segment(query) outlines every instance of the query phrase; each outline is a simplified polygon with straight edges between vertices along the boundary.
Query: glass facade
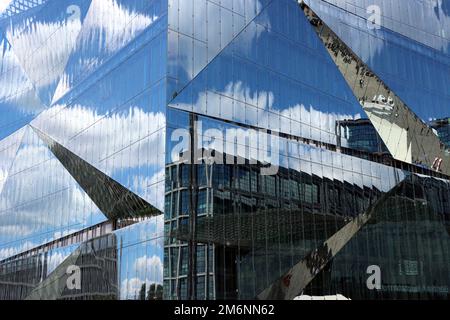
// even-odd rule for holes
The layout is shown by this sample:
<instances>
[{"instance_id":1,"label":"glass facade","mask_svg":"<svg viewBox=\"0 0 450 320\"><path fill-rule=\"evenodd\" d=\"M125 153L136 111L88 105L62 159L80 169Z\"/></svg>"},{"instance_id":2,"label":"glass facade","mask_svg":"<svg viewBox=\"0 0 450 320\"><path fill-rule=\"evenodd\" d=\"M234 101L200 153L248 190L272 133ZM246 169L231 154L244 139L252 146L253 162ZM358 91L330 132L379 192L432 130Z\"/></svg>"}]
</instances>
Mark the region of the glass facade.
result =
<instances>
[{"instance_id":1,"label":"glass facade","mask_svg":"<svg viewBox=\"0 0 450 320\"><path fill-rule=\"evenodd\" d=\"M351 299L450 299L450 206L449 99L446 84L450 82L450 11L445 1L418 0L414 2L313 0L11 0L0 11L0 299L127 299L131 300L188 299L293 299L301 295L342 295ZM379 281L369 286L370 270L382 270Z\"/></svg>"},{"instance_id":2,"label":"glass facade","mask_svg":"<svg viewBox=\"0 0 450 320\"><path fill-rule=\"evenodd\" d=\"M161 299L163 282L162 215L164 204L165 134L168 3L164 0L56 0L40 1L18 0L1 9L0 28L0 111L0 137L5 139L0 142L0 272L2 279L0 299ZM64 289L70 265L81 268L81 291ZM55 254L60 260L48 260Z\"/></svg>"},{"instance_id":3,"label":"glass facade","mask_svg":"<svg viewBox=\"0 0 450 320\"><path fill-rule=\"evenodd\" d=\"M440 140L444 143L446 148L450 150L450 118L446 118L448 119L443 119L437 120L431 123L432 128L436 129L437 134L440 138Z\"/></svg>"}]
</instances>

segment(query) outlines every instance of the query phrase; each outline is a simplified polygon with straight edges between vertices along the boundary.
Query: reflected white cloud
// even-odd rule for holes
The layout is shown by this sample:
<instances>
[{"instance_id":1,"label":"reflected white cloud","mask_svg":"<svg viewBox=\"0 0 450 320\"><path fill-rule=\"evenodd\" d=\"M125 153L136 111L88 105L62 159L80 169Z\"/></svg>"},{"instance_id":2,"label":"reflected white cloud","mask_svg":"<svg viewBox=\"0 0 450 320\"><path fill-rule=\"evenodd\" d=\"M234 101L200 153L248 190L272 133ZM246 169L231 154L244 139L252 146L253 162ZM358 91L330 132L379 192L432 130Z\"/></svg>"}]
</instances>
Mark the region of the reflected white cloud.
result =
<instances>
[{"instance_id":1,"label":"reflected white cloud","mask_svg":"<svg viewBox=\"0 0 450 320\"><path fill-rule=\"evenodd\" d=\"M320 130L328 135L335 135L336 121L345 120L354 120L362 118L362 113L351 113L345 110L340 111L336 110L319 110L317 106L307 105L300 103L293 105L279 106L276 110L274 107L276 100L281 98L270 91L253 91L239 80L237 83L229 82L225 89L213 92L209 91L203 91L199 92L193 105L185 103L180 100L175 100L173 106L183 110L193 111L203 114L239 122L243 122L263 128L270 128L285 133L290 134L290 125L282 126L282 119L277 123L271 122L274 113L285 119L291 119L297 123L299 128L302 126ZM249 112L244 109L244 106L252 108L254 112ZM319 135L312 138L319 140L323 138ZM233 100L242 102L233 104ZM293 134L301 135L298 131ZM311 138L309 135L304 138ZM225 100L224 97L230 97Z\"/></svg>"},{"instance_id":2,"label":"reflected white cloud","mask_svg":"<svg viewBox=\"0 0 450 320\"><path fill-rule=\"evenodd\" d=\"M129 299L137 300L139 296L140 291L144 283L145 282L138 278L132 278L130 279L124 279L121 284L120 291L120 299L124 300Z\"/></svg>"},{"instance_id":3,"label":"reflected white cloud","mask_svg":"<svg viewBox=\"0 0 450 320\"><path fill-rule=\"evenodd\" d=\"M163 271L163 267L161 259L156 255L149 257L145 255L137 259L134 267L138 274L146 274L147 283L149 281L155 283L162 283Z\"/></svg>"},{"instance_id":4,"label":"reflected white cloud","mask_svg":"<svg viewBox=\"0 0 450 320\"><path fill-rule=\"evenodd\" d=\"M83 24L79 39L74 52L72 61L75 65L70 66L62 76L56 90L53 102L55 102L70 90L75 84L81 76L85 76L93 71L97 68L113 54L123 47L132 40L140 33L155 22L160 17L156 14L150 15L127 8L127 1L119 0L93 0Z\"/></svg>"},{"instance_id":5,"label":"reflected white cloud","mask_svg":"<svg viewBox=\"0 0 450 320\"><path fill-rule=\"evenodd\" d=\"M121 284L120 291L120 295L121 299L125 299L129 298L134 299L138 298L142 287L145 283L147 292L151 284L162 284L163 274L163 267L162 262L160 257L156 256L148 257L145 255L136 259L132 270L135 270L137 275L143 275L140 277L135 277L128 279L124 279Z\"/></svg>"},{"instance_id":6,"label":"reflected white cloud","mask_svg":"<svg viewBox=\"0 0 450 320\"><path fill-rule=\"evenodd\" d=\"M130 189L144 197L150 203L155 207L163 212L164 210L164 193L165 187L164 183L165 179L165 171L166 170L162 169L150 176L140 175L138 176L134 175L129 178L132 182Z\"/></svg>"},{"instance_id":7,"label":"reflected white cloud","mask_svg":"<svg viewBox=\"0 0 450 320\"><path fill-rule=\"evenodd\" d=\"M7 171L2 168L0 170L0 195L3 188L3 184L7 177Z\"/></svg>"},{"instance_id":8,"label":"reflected white cloud","mask_svg":"<svg viewBox=\"0 0 450 320\"><path fill-rule=\"evenodd\" d=\"M73 246L60 249L58 249L55 251L51 251L47 257L47 276L51 274L58 266L66 260L75 249L77 245Z\"/></svg>"},{"instance_id":9,"label":"reflected white cloud","mask_svg":"<svg viewBox=\"0 0 450 320\"><path fill-rule=\"evenodd\" d=\"M140 153L141 157L146 157L146 165L152 165L159 164L156 155L164 154L164 146L159 139L164 138L164 134L161 130L165 125L165 115L161 112L147 112L137 106L118 112L106 115L101 115L94 110L80 105L70 107L56 106L43 112L32 124L85 160L92 164L97 165L112 155L117 153L134 142L141 141L139 148L132 148L132 152ZM130 154L130 149L126 152L118 155L124 158L115 158L115 166L105 173L114 173L110 170L117 170L139 166L142 162L138 154ZM93 141L94 143L83 143L83 141ZM154 132L146 139L145 136Z\"/></svg>"},{"instance_id":10,"label":"reflected white cloud","mask_svg":"<svg viewBox=\"0 0 450 320\"><path fill-rule=\"evenodd\" d=\"M19 150L0 198L0 244L12 243L11 248L28 239L39 244L47 242L106 219L60 163L52 155L47 147L34 136L29 128L23 144ZM21 248L12 249L17 250L21 250Z\"/></svg>"},{"instance_id":11,"label":"reflected white cloud","mask_svg":"<svg viewBox=\"0 0 450 320\"><path fill-rule=\"evenodd\" d=\"M93 0L90 11L91 14L86 18L86 27L90 29L90 33L91 37L100 39L103 46L102 49L108 52L115 52L135 37L139 33L159 18L157 15L150 16L134 11L129 10L121 1L113 0ZM84 37L85 42L90 40Z\"/></svg>"},{"instance_id":12,"label":"reflected white cloud","mask_svg":"<svg viewBox=\"0 0 450 320\"><path fill-rule=\"evenodd\" d=\"M148 201L154 206L161 210L164 208L163 187L160 182L164 181L165 143L165 132L166 118L164 112L148 112L137 106L133 106L106 114L100 114L94 109L79 105L68 107L57 105L43 112L32 122L33 126L44 132L78 156Z\"/></svg>"},{"instance_id":13,"label":"reflected white cloud","mask_svg":"<svg viewBox=\"0 0 450 320\"><path fill-rule=\"evenodd\" d=\"M12 106L22 113L29 114L36 114L43 110L43 106L37 96L32 83L22 68L8 41L4 38L0 38L0 46L1 50L0 63L0 106L4 104Z\"/></svg>"},{"instance_id":14,"label":"reflected white cloud","mask_svg":"<svg viewBox=\"0 0 450 320\"><path fill-rule=\"evenodd\" d=\"M2 192L3 188L8 176L9 170L10 170L21 142L21 140L25 131L23 128L15 133L4 139L0 141L0 195Z\"/></svg>"},{"instance_id":15,"label":"reflected white cloud","mask_svg":"<svg viewBox=\"0 0 450 320\"><path fill-rule=\"evenodd\" d=\"M52 100L53 96L52 88L47 87L53 85L56 87L57 82L64 70L70 55L74 47L82 25L80 18L76 19L64 19L53 22L44 22L34 21L24 30L17 30L15 27L7 31L7 36L18 59L25 73L40 93L40 96L48 106ZM46 88L50 92L43 92Z\"/></svg>"},{"instance_id":16,"label":"reflected white cloud","mask_svg":"<svg viewBox=\"0 0 450 320\"><path fill-rule=\"evenodd\" d=\"M0 261L30 249L37 246L38 245L34 243L29 241L26 241L19 245L14 247L15 246L0 248Z\"/></svg>"},{"instance_id":17,"label":"reflected white cloud","mask_svg":"<svg viewBox=\"0 0 450 320\"><path fill-rule=\"evenodd\" d=\"M0 0L0 14L4 12L8 7L9 5L12 1L13 0Z\"/></svg>"}]
</instances>

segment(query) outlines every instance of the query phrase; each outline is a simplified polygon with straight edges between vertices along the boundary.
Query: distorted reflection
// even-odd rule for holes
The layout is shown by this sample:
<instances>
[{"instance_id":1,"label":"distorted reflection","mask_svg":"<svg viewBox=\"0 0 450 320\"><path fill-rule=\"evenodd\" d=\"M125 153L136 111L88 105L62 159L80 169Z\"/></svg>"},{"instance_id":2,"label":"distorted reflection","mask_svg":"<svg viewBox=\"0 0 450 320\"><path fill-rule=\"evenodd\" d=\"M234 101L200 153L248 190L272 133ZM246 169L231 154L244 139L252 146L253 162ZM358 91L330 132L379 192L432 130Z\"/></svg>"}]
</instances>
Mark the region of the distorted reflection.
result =
<instances>
[{"instance_id":1,"label":"distorted reflection","mask_svg":"<svg viewBox=\"0 0 450 320\"><path fill-rule=\"evenodd\" d=\"M163 261L162 251L164 235L163 232L163 216L160 216L117 231L115 232L120 260L119 284L120 288L120 299L125 300L131 299L136 300L149 300L162 299L162 293Z\"/></svg>"},{"instance_id":2,"label":"distorted reflection","mask_svg":"<svg viewBox=\"0 0 450 320\"><path fill-rule=\"evenodd\" d=\"M256 165L251 162L257 154L248 150L245 142L243 149L237 148L230 154L221 154L228 143L234 145L236 140L228 141L226 132L235 129L239 136L246 136L246 129L239 126L198 116L204 130L197 133L205 136L210 128L215 128L225 138L203 146L215 154L215 160L223 156L223 162L192 164L183 162L184 157L178 157L176 161L167 163L166 172L165 237L165 256L164 279L167 299L186 299L192 283L200 283L192 295L199 299L210 298L225 299L252 299L304 257L358 216L363 214L384 195L405 179L406 171L351 156L326 150L291 139L279 137L279 170L275 176L265 176L261 174L261 164ZM190 125L189 115L185 112L173 110L169 112L168 135L178 127L183 128ZM192 276L193 265L188 258L190 254L196 256L197 272ZM186 188L192 183L193 178L196 184L196 189ZM190 211L190 201L194 202L193 215ZM235 158L231 163L225 159L230 155ZM211 137L201 136L198 140L207 140ZM191 219L195 220L195 230L191 224Z\"/></svg>"},{"instance_id":3,"label":"distorted reflection","mask_svg":"<svg viewBox=\"0 0 450 320\"><path fill-rule=\"evenodd\" d=\"M354 15L347 15L341 4L333 0L320 1L316 0L305 0L305 2L337 35L372 70L410 107L412 111L425 122L449 117L450 99L447 86L450 81L450 21L446 1L417 1L413 2L407 1L395 3L388 0L377 1L383 15L380 28L367 28L366 2L362 0L357 0L347 5L358 13ZM340 17L343 13L347 18L344 23ZM410 42L408 38L416 40Z\"/></svg>"},{"instance_id":4,"label":"distorted reflection","mask_svg":"<svg viewBox=\"0 0 450 320\"><path fill-rule=\"evenodd\" d=\"M168 19L169 30L168 45L168 74L169 80L168 97L169 101L175 92L179 92L225 48L232 42L252 20L263 11L272 0L241 0L216 2L205 0L185 0L183 1L170 1ZM206 17L210 20L209 24Z\"/></svg>"},{"instance_id":5,"label":"distorted reflection","mask_svg":"<svg viewBox=\"0 0 450 320\"><path fill-rule=\"evenodd\" d=\"M106 218L46 146L33 131L31 128L27 128L19 148L0 197L0 249L4 258L11 254L15 254L58 238L62 236L85 228L106 220Z\"/></svg>"},{"instance_id":6,"label":"distorted reflection","mask_svg":"<svg viewBox=\"0 0 450 320\"><path fill-rule=\"evenodd\" d=\"M369 117L370 120L382 138L393 157L399 160L431 168L437 171L446 173L450 172L450 157L436 131L431 128L416 116L412 111L391 88L358 57L309 7L304 6L305 16L312 17L318 21L315 27L317 33L336 65Z\"/></svg>"},{"instance_id":7,"label":"distorted reflection","mask_svg":"<svg viewBox=\"0 0 450 320\"><path fill-rule=\"evenodd\" d=\"M144 30L150 35L151 26L162 19L166 14L167 8L166 1L156 0L93 0L83 25L80 35L56 90L54 101L55 102L108 60L133 41L138 42L133 44L136 48L149 40L145 37L138 37ZM152 30L154 35L163 30L164 26L156 26L157 30Z\"/></svg>"},{"instance_id":8,"label":"distorted reflection","mask_svg":"<svg viewBox=\"0 0 450 320\"><path fill-rule=\"evenodd\" d=\"M37 10L28 11L24 14L11 18L12 23L6 23L6 36L24 72L32 83L40 100L47 108L51 104L56 87L65 68L70 55L75 46L85 16L92 0L73 0L70 7L63 1L48 1Z\"/></svg>"},{"instance_id":9,"label":"distorted reflection","mask_svg":"<svg viewBox=\"0 0 450 320\"><path fill-rule=\"evenodd\" d=\"M336 144L337 122L344 120L355 120L366 117L350 90L320 43L306 19L300 16L301 12L294 2L280 1L269 1L260 14L243 29L221 53L212 60L205 69L198 74L194 81L176 95L170 106L222 119L255 126L327 143ZM288 29L283 23L284 15L275 13L282 12L286 13L291 11L295 18ZM183 60L169 55L169 63L186 70ZM269 55L268 47L278 48L276 55ZM169 40L169 49L177 44ZM344 137L341 143L345 146L349 146ZM193 48L187 48L188 52L196 52ZM292 41L282 35L288 36Z\"/></svg>"}]
</instances>

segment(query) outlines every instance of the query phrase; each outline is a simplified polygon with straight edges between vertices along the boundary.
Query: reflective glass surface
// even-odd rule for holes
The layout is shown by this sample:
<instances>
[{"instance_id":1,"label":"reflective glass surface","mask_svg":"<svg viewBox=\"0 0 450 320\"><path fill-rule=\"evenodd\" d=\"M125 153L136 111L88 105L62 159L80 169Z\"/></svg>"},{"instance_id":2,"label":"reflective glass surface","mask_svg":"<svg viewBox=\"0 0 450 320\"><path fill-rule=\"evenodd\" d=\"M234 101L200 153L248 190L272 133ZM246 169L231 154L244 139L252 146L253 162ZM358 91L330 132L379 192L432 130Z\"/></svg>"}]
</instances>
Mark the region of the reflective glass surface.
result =
<instances>
[{"instance_id":1,"label":"reflective glass surface","mask_svg":"<svg viewBox=\"0 0 450 320\"><path fill-rule=\"evenodd\" d=\"M159 216L117 231L114 233L117 239L118 261L119 269L118 271L119 299L126 300L161 300L163 295L162 289L163 279L163 240L164 236L163 227L163 216Z\"/></svg>"},{"instance_id":2,"label":"reflective glass surface","mask_svg":"<svg viewBox=\"0 0 450 320\"><path fill-rule=\"evenodd\" d=\"M448 88L450 81L450 15L448 1L396 1L382 0L374 1L356 0L347 2L331 0L309 0L305 1L358 56L408 105L410 109L425 122L449 117L450 98ZM379 25L371 26L375 11L370 11L370 5L375 5L376 14L380 14L381 18L376 20ZM345 16L345 21L340 17Z\"/></svg>"},{"instance_id":3,"label":"reflective glass surface","mask_svg":"<svg viewBox=\"0 0 450 320\"><path fill-rule=\"evenodd\" d=\"M370 213L372 217L380 213L372 208L392 208L390 197L396 197L397 190L417 179L407 170L398 169L345 154L333 152L280 137L279 148L279 169L276 175L266 176L261 174L261 166L250 163L249 154L258 154L244 148L231 151L236 164L208 164L189 165L177 158L169 158L166 170L166 188L165 225L166 231L164 276L167 299L187 299L191 294L198 299L212 298L223 299L251 299L258 296L312 251L321 246L324 241L345 229L346 224L366 213ZM210 141L209 129L214 128L226 138L230 130L238 130L241 137L248 129L199 116L196 121L201 121L204 134L199 133L201 141ZM448 183L444 181L439 187L444 198L433 198L433 206L439 209L442 220L436 218L434 228L441 230L448 228L449 211L447 207ZM385 298L400 296L411 297L418 288L411 288L401 295L403 278L397 278L394 270L388 269L389 277L398 286L386 287ZM190 126L189 114L178 111L170 111L169 116L169 133L176 128ZM402 201L418 201L422 198L431 199L434 191L401 194L395 204L401 206ZM367 290L362 283L357 282L347 291L335 291L333 286L328 294L346 293L347 298L363 298L355 293ZM227 143L235 144L235 140L230 141L214 139L214 143L202 145L202 149L219 151L226 150ZM344 247L352 263L358 263L355 257L359 252L350 244ZM427 278L422 280L427 285L431 285L436 281L445 284L447 280L443 272L433 280ZM394 265L399 257L409 254L402 248L387 259ZM441 286L442 293L436 296L424 294L421 298L447 298L449 290ZM371 238L380 255L388 254L388 248ZM407 232L414 234L422 222L416 218ZM447 262L447 247L433 251ZM397 211L400 216L405 213L415 216L414 211L399 207ZM423 252L415 252L410 255L421 261L426 258ZM347 239L353 243L353 237L362 237L367 232L363 229ZM399 240L407 246L413 246L413 240L407 237ZM390 229L380 224L378 232L383 235ZM448 243L449 234L445 232L438 236ZM194 266L188 258L193 252L197 258ZM311 268L323 268L316 262L312 261ZM366 271L360 269L355 276L363 276ZM377 261L364 261L366 268ZM448 271L445 261L438 267ZM193 184L197 187L191 191L185 187ZM189 222L195 218L195 232ZM420 176L426 181L435 181L427 176ZM439 241L437 235L426 241ZM316 291L317 295L322 295L325 291ZM189 276L193 267L195 275ZM241 165L238 158L245 160ZM333 262L332 257L325 264Z\"/></svg>"},{"instance_id":4,"label":"reflective glass surface","mask_svg":"<svg viewBox=\"0 0 450 320\"><path fill-rule=\"evenodd\" d=\"M302 294L323 296L339 294L351 299L450 299L450 238L449 178L445 160L449 155L450 12L447 1L317 0L285 0L0 0L0 299L111 299L134 300L184 299L293 299ZM381 268L380 287L367 287L368 268ZM316 16L306 13L310 6Z\"/></svg>"},{"instance_id":5,"label":"reflective glass surface","mask_svg":"<svg viewBox=\"0 0 450 320\"><path fill-rule=\"evenodd\" d=\"M280 1L270 1L252 21L198 74L194 80L175 96L169 105L176 108L240 123L294 135L327 143L336 144L337 122L341 120L355 120L367 117L314 32L295 1ZM186 69L182 59L173 59L169 54L169 66L175 61L177 68ZM195 49L191 46L186 50L195 54ZM346 138L342 137L342 144L347 147ZM169 40L169 53L173 45Z\"/></svg>"},{"instance_id":6,"label":"reflective glass surface","mask_svg":"<svg viewBox=\"0 0 450 320\"><path fill-rule=\"evenodd\" d=\"M156 217L163 211L164 199L166 76L168 5L166 0L85 0L65 1L57 0L39 1L15 0L1 7L0 26L1 57L0 63L0 213L0 273L14 278L14 270L26 260L29 267L21 271L23 276L44 268L51 278L33 279L24 291L20 285L1 288L1 299L139 299L140 281L145 285L143 298L158 299L162 298L162 245L157 245L164 229ZM66 267L82 263L83 282L90 285L76 292L54 286L65 284ZM53 250L63 250L76 242L78 250L63 256L51 269L37 251L50 255ZM87 263L94 260L104 272L101 276ZM91 249L98 246L100 251L92 253Z\"/></svg>"},{"instance_id":7,"label":"reflective glass surface","mask_svg":"<svg viewBox=\"0 0 450 320\"><path fill-rule=\"evenodd\" d=\"M216 30L216 42L227 43L211 60L207 35L201 32L204 22L196 29L199 19L195 12L197 2L169 5L169 70L166 157L164 283L165 299L292 299L304 292L320 296L342 294L351 299L377 298L392 299L399 298L448 299L448 247L434 247L433 254L439 255L439 265L431 266L424 250L411 251L422 229L434 228L437 234L424 236L424 241L448 243L448 181L431 178L442 176L425 165L414 165L394 160L385 143L352 91L353 85L346 81L314 30L314 23L305 16L297 1L268 1L230 42L220 27L229 13L236 16L236 1L218 1L217 13L204 16L208 30ZM429 54L422 67L439 69L439 77L444 77L446 51L438 48L419 50L429 44L406 39L408 32L392 27L395 32L402 33L406 55ZM372 291L366 286L367 268L378 262L386 274L379 291ZM336 9L322 10L344 25L353 23L355 11L348 8L356 3L338 1L339 7L350 11L342 13ZM393 267L402 263L427 265L426 270L407 279ZM362 50L371 50L379 41L360 34L344 34ZM377 73L379 64L391 63L386 54L396 54L395 49L385 47L386 56L362 56L363 60ZM419 85L414 67L406 86L417 95L427 95L427 88ZM404 232L393 234L387 208L395 208L398 221L405 221ZM269 129L263 136L278 140L279 145L259 145L252 132L259 129ZM435 107L427 107L428 119L442 117L448 109L442 103ZM413 202L436 208L438 218L433 218L412 207ZM433 88L433 99L445 99L444 78L438 78L439 84ZM179 129L184 129L196 138L180 148ZM279 170L270 176L262 173L266 162L278 165ZM379 77L408 103L406 96L381 73ZM411 193L411 187L422 182L436 185L432 188ZM422 30L431 34L439 32L440 21ZM216 8L216 1L205 1L207 7ZM306 280L290 283L291 276ZM417 104L407 105L418 114ZM392 133L390 139L399 141L400 136ZM197 68L206 62L206 67L198 73ZM322 8L327 4L310 0ZM437 189L443 197L433 198ZM378 234L365 235L374 228ZM434 285L440 293L430 293ZM391 74L402 75L396 68ZM376 250L377 256L366 250ZM423 286L413 286L418 280Z\"/></svg>"},{"instance_id":8,"label":"reflective glass surface","mask_svg":"<svg viewBox=\"0 0 450 320\"><path fill-rule=\"evenodd\" d=\"M0 244L1 260L72 233L106 220L106 218L80 186L76 182L53 155L44 143L39 138L29 126L24 131L20 146L17 150L14 161L9 170L0 195L0 217L1 223Z\"/></svg>"}]
</instances>

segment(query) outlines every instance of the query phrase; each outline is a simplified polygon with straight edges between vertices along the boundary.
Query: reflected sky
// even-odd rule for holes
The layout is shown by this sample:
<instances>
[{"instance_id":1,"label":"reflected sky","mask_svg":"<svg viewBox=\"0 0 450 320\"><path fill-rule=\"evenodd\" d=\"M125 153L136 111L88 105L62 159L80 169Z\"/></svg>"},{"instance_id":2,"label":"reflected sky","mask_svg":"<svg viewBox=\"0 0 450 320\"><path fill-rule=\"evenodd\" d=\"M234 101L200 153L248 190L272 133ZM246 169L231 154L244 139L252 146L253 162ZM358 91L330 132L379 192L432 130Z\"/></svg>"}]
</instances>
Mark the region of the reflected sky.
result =
<instances>
[{"instance_id":1,"label":"reflected sky","mask_svg":"<svg viewBox=\"0 0 450 320\"><path fill-rule=\"evenodd\" d=\"M105 217L64 168L40 139L34 133L31 128L27 128L6 182L0 197L0 250L3 258L12 253L14 254L48 242L104 221Z\"/></svg>"},{"instance_id":2,"label":"reflected sky","mask_svg":"<svg viewBox=\"0 0 450 320\"><path fill-rule=\"evenodd\" d=\"M103 215L43 143L29 128L21 130L6 139L2 139L31 121L32 125L45 133L161 210L164 204L165 116L165 65L166 58L167 2L163 0L77 0L71 1L49 0L43 5L0 20L0 108L2 115L0 119L0 225L0 258L4 258L105 220Z\"/></svg>"},{"instance_id":3,"label":"reflected sky","mask_svg":"<svg viewBox=\"0 0 450 320\"><path fill-rule=\"evenodd\" d=\"M70 54L74 48L78 35L81 30L83 21L92 0L73 0L70 5L63 1L48 1L45 5L41 6L37 12L30 10L33 14L18 15L10 19L12 23L8 25L6 35L13 49L24 72L33 84L40 100L46 107L50 106L54 92L67 63Z\"/></svg>"},{"instance_id":4,"label":"reflected sky","mask_svg":"<svg viewBox=\"0 0 450 320\"><path fill-rule=\"evenodd\" d=\"M426 0L404 1L378 0L366 1L368 0L350 0L345 2L338 0L307 0L305 1L311 8L325 6L330 3L336 8L343 8L351 12L353 16L358 16L366 19L370 16L367 12L369 5L375 5L379 7L382 16L381 23L383 27L387 28L427 46L448 54L450 53L449 48L450 42L449 5L447 0L436 0L430 1ZM364 21L359 25L365 29L368 24ZM349 16L346 16L346 22L350 22Z\"/></svg>"},{"instance_id":5,"label":"reflected sky","mask_svg":"<svg viewBox=\"0 0 450 320\"><path fill-rule=\"evenodd\" d=\"M164 220L162 215L117 231L116 232L118 249L119 265L119 281L120 299L124 300L129 299L138 299L143 284L146 284L146 291L148 291L151 284L158 284L162 285L163 279L163 243L164 239L163 226Z\"/></svg>"},{"instance_id":6,"label":"reflected sky","mask_svg":"<svg viewBox=\"0 0 450 320\"><path fill-rule=\"evenodd\" d=\"M93 0L90 9L84 22L82 31L59 84L53 101L56 101L75 86L112 57L132 41L140 41L138 35L145 29L154 25L156 21L163 21L167 7L165 0ZM141 45L146 42L134 43L134 46ZM164 27L159 27L160 31L164 30Z\"/></svg>"},{"instance_id":7,"label":"reflected sky","mask_svg":"<svg viewBox=\"0 0 450 320\"><path fill-rule=\"evenodd\" d=\"M60 248L56 248L49 251L48 252L46 256L47 266L47 271L46 275L47 277L65 260L81 245L77 244L74 244L69 246Z\"/></svg>"},{"instance_id":8,"label":"reflected sky","mask_svg":"<svg viewBox=\"0 0 450 320\"><path fill-rule=\"evenodd\" d=\"M12 1L13 0L0 0L0 14L4 12Z\"/></svg>"},{"instance_id":9,"label":"reflected sky","mask_svg":"<svg viewBox=\"0 0 450 320\"><path fill-rule=\"evenodd\" d=\"M181 91L187 84L233 40L272 0L245 0L223 1L222 2L205 0L175 0L170 2L168 18L169 22L168 75L169 79L168 98L170 99L173 93Z\"/></svg>"},{"instance_id":10,"label":"reflected sky","mask_svg":"<svg viewBox=\"0 0 450 320\"><path fill-rule=\"evenodd\" d=\"M128 1L122 0L94 1L86 17L83 27L59 85L64 84L64 90L55 94L64 96L42 113L31 124L48 135L89 163L146 200L159 209L163 209L163 195L158 193L163 189L164 174L165 132L165 75L166 35L163 31L165 11L164 1ZM82 84L64 95L66 91L77 85L77 80L89 76Z\"/></svg>"},{"instance_id":11,"label":"reflected sky","mask_svg":"<svg viewBox=\"0 0 450 320\"><path fill-rule=\"evenodd\" d=\"M27 129L23 128L3 140L0 141L0 195L4 185L7 179L8 175L21 143L24 133Z\"/></svg>"},{"instance_id":12,"label":"reflected sky","mask_svg":"<svg viewBox=\"0 0 450 320\"><path fill-rule=\"evenodd\" d=\"M317 37L295 2L284 1L273 1L216 57L194 79L191 83L180 92L169 105L173 107L198 113L282 132L329 143L336 143L336 124L338 120L355 120L366 116L342 77L320 43ZM192 54L196 57L197 43L193 41L181 51L181 47L190 43L182 41L182 36L172 38L169 33L169 52L178 46L180 49L178 57L169 55L169 74L176 74L183 80L183 74L193 74ZM293 21L287 26L285 20Z\"/></svg>"},{"instance_id":13,"label":"reflected sky","mask_svg":"<svg viewBox=\"0 0 450 320\"><path fill-rule=\"evenodd\" d=\"M269 142L264 150L278 152L277 165L286 169L291 169L324 178L360 187L375 188L382 192L387 192L403 180L407 173L398 169L348 155L334 152L281 137L277 137L278 141L276 148L271 147ZM257 144L249 141L254 137L249 134L249 129L216 120L212 120L205 117L199 117L202 127L202 131L199 140L204 141L203 145L204 149L216 150L222 153L225 149L227 154L244 158L261 161L266 160L272 164L270 157L263 157L256 151L247 149ZM169 121L169 137L175 128L182 128L188 121L186 112L172 111L170 115L171 119L177 119L175 123ZM246 146L227 149L227 144L241 143L246 141ZM216 136L207 136L211 129L218 131L217 136L223 136L223 140L215 138ZM169 153L167 163L177 162L177 157L171 158ZM168 140L168 147L172 148L179 143ZM247 137L247 140L242 140L242 137ZM233 131L237 131L233 134L228 134ZM240 137L236 140L235 136Z\"/></svg>"},{"instance_id":14,"label":"reflected sky","mask_svg":"<svg viewBox=\"0 0 450 320\"><path fill-rule=\"evenodd\" d=\"M55 103L82 81L87 84L99 80L84 81L108 61L132 44L117 61L123 61L132 53L168 27L165 19L168 3L164 0L77 0L71 1L49 0L43 5L0 20L0 46L1 50L0 71L0 109L3 115L0 121L0 140L31 121L37 115ZM164 59L154 55L161 63L163 69ZM142 79L135 79L137 83ZM109 66L114 67L114 62ZM145 29L145 35L141 36Z\"/></svg>"}]
</instances>

